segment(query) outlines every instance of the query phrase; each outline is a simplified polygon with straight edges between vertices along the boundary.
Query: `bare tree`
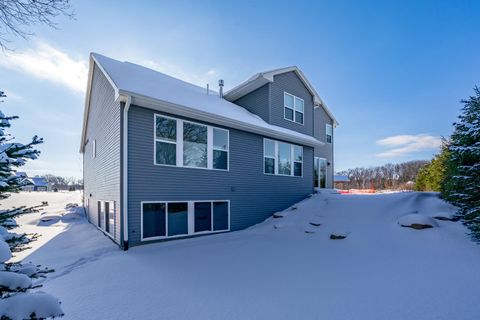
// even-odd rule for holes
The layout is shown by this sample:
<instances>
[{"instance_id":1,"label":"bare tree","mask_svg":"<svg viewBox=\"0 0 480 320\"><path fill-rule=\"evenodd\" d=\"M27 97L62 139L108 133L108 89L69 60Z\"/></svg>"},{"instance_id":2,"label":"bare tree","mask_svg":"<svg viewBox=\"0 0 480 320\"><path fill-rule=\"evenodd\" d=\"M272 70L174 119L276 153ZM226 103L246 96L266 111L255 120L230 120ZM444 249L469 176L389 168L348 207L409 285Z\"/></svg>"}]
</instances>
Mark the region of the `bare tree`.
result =
<instances>
[{"instance_id":1,"label":"bare tree","mask_svg":"<svg viewBox=\"0 0 480 320\"><path fill-rule=\"evenodd\" d=\"M6 45L12 41L11 37L19 37L26 40L35 34L28 29L36 24L46 25L53 28L58 28L53 19L60 15L64 15L73 19L74 15L69 0L0 0L0 47L4 50L12 50Z\"/></svg>"}]
</instances>

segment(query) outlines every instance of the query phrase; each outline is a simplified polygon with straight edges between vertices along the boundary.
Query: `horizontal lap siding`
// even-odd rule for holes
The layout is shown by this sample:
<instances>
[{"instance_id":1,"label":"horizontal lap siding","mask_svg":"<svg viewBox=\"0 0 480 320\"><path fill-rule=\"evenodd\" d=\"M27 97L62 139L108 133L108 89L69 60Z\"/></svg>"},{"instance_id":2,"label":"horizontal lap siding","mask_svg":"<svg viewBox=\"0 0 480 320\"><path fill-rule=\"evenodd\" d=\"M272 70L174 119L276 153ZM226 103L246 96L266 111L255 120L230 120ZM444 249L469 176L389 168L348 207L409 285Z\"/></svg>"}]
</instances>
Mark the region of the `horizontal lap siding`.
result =
<instances>
[{"instance_id":1,"label":"horizontal lap siding","mask_svg":"<svg viewBox=\"0 0 480 320\"><path fill-rule=\"evenodd\" d=\"M88 143L85 147L84 157L83 161L84 167L84 197L89 199L89 208L87 208L87 212L89 220L93 225L98 225L98 211L97 201L115 201L115 224L114 237L116 242L120 244L120 232L121 228L120 213L121 208L120 203L120 119L121 109L119 103L115 102L113 89L109 82L96 65L93 72L93 79L91 93L90 107L87 124L86 137ZM93 140L96 140L96 157L92 159L92 146Z\"/></svg>"},{"instance_id":2,"label":"horizontal lap siding","mask_svg":"<svg viewBox=\"0 0 480 320\"><path fill-rule=\"evenodd\" d=\"M209 200L231 200L231 230L237 230L245 228L262 221L276 211L283 209L311 194L313 190L313 148L304 147L304 177L271 176L263 174L263 137L242 131L230 129L230 171L222 171L199 169L158 166L154 166L154 111L136 106L132 106L129 112L129 155L128 159L129 175L129 218L130 240L132 245L140 244L140 201Z\"/></svg>"},{"instance_id":3,"label":"horizontal lap siding","mask_svg":"<svg viewBox=\"0 0 480 320\"><path fill-rule=\"evenodd\" d=\"M243 107L249 111L259 116L268 123L270 118L269 111L270 111L269 104L269 84L265 84L265 85L259 88L237 100L232 102L239 105Z\"/></svg>"},{"instance_id":4,"label":"horizontal lap siding","mask_svg":"<svg viewBox=\"0 0 480 320\"><path fill-rule=\"evenodd\" d=\"M313 136L313 97L295 72L288 72L274 76L274 80L270 85L270 101L271 105L270 116L270 123L279 126L283 127L302 133ZM296 96L304 100L304 125L300 124L284 119L284 92L286 92Z\"/></svg>"}]
</instances>

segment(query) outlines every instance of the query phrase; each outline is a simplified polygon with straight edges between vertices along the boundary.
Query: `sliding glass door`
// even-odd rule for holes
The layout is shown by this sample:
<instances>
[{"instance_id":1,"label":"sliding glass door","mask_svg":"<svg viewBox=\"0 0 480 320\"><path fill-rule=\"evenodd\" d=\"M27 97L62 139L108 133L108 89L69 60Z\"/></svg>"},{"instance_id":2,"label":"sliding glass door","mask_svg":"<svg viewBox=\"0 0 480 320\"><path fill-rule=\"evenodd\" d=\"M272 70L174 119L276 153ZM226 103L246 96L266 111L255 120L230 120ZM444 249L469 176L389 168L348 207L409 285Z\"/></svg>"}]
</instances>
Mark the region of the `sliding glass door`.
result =
<instances>
[{"instance_id":1,"label":"sliding glass door","mask_svg":"<svg viewBox=\"0 0 480 320\"><path fill-rule=\"evenodd\" d=\"M314 160L314 184L315 188L326 188L327 167L327 160L323 158L315 157Z\"/></svg>"}]
</instances>

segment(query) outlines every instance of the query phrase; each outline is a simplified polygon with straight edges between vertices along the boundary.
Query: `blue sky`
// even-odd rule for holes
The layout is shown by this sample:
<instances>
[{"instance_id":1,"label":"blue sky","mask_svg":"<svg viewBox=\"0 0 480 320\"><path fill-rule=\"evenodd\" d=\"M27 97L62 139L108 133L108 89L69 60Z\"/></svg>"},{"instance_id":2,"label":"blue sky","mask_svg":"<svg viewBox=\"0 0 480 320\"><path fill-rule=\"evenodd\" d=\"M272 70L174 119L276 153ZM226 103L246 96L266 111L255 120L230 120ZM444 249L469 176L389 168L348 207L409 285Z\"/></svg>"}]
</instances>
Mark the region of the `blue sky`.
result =
<instances>
[{"instance_id":1,"label":"blue sky","mask_svg":"<svg viewBox=\"0 0 480 320\"><path fill-rule=\"evenodd\" d=\"M202 86L208 83L215 87L218 79L225 79L226 90L260 71L292 65L299 65L341 124L335 131L335 164L337 170L358 166L369 166L415 159L429 159L438 149L439 136L449 136L460 107L459 100L470 95L474 86L480 84L480 44L478 40L480 1L327 1L282 3L278 1L225 1L218 1L123 1L72 1L77 19L57 18L60 30L38 27L32 29L37 35L29 41L14 39L15 52L0 56L0 87L9 96L0 107L6 114L20 115L11 131L22 142L37 134L45 138L40 159L27 165L25 169L30 174L50 173L81 177L81 156L78 152L85 95L88 53L94 51L119 59L139 63Z\"/></svg>"}]
</instances>

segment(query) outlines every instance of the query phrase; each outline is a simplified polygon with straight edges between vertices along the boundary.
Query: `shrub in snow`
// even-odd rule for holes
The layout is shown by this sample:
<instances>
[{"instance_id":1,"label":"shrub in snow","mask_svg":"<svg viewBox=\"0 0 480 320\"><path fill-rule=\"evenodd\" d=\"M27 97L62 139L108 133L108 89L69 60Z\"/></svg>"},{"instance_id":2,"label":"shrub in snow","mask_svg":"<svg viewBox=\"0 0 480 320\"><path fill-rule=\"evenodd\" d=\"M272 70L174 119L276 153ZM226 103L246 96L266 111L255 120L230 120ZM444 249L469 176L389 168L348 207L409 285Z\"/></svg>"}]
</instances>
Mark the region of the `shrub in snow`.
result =
<instances>
[{"instance_id":1,"label":"shrub in snow","mask_svg":"<svg viewBox=\"0 0 480 320\"><path fill-rule=\"evenodd\" d=\"M30 293L20 294L4 299L0 300L0 308L2 316L8 319L18 320L29 319L41 319L59 317L63 316L63 312L60 306L59 300L51 295L40 292L38 293Z\"/></svg>"},{"instance_id":2,"label":"shrub in snow","mask_svg":"<svg viewBox=\"0 0 480 320\"><path fill-rule=\"evenodd\" d=\"M32 264L14 263L7 263L13 252L21 251L26 249L25 244L36 239L37 235L18 234L8 231L17 226L14 218L20 215L35 212L37 207L22 207L11 210L0 210L0 319L42 319L53 317L63 316L58 299L43 293L32 293L27 291L34 287L32 279L43 276L49 269L40 270L38 266ZM33 148L37 144L42 143L42 139L36 136L26 145L13 142L14 138L5 132L5 128L10 127L10 121L18 117L6 117L0 110L0 200L8 197L10 193L20 191L22 186L20 178L15 175L15 170L25 164L27 160L32 160L38 157L39 151Z\"/></svg>"},{"instance_id":3,"label":"shrub in snow","mask_svg":"<svg viewBox=\"0 0 480 320\"><path fill-rule=\"evenodd\" d=\"M403 216L398 220L398 224L402 226L403 227L408 227L419 230L429 228L437 227L439 226L437 222L434 218L419 214L410 214Z\"/></svg>"},{"instance_id":4,"label":"shrub in snow","mask_svg":"<svg viewBox=\"0 0 480 320\"><path fill-rule=\"evenodd\" d=\"M309 224L316 227L321 226L322 222L320 218L319 220L319 217L312 217L310 220Z\"/></svg>"},{"instance_id":5,"label":"shrub in snow","mask_svg":"<svg viewBox=\"0 0 480 320\"><path fill-rule=\"evenodd\" d=\"M30 277L24 274L19 273L15 272L4 271L0 271L0 287L4 290L9 290L14 291L16 290L21 291L30 288L32 285L32 281Z\"/></svg>"},{"instance_id":6,"label":"shrub in snow","mask_svg":"<svg viewBox=\"0 0 480 320\"><path fill-rule=\"evenodd\" d=\"M277 212L273 214L273 218L283 218L287 216L287 213L282 211L283 212Z\"/></svg>"}]
</instances>

